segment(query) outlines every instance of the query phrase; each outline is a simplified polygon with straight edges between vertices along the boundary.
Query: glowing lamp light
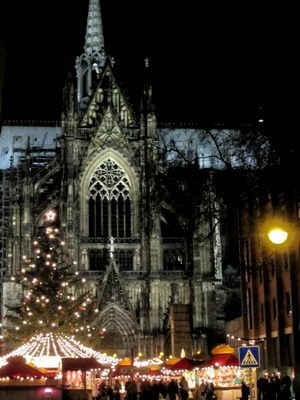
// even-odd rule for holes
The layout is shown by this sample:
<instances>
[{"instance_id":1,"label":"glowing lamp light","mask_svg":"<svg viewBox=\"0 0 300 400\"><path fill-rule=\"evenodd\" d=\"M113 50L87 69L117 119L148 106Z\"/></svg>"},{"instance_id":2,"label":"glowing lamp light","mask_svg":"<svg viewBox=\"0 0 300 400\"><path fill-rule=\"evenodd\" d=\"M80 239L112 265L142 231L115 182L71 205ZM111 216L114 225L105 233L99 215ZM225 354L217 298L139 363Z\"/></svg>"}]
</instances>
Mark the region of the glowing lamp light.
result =
<instances>
[{"instance_id":1,"label":"glowing lamp light","mask_svg":"<svg viewBox=\"0 0 300 400\"><path fill-rule=\"evenodd\" d=\"M45 388L45 393L52 393L52 389L50 388Z\"/></svg>"},{"instance_id":2,"label":"glowing lamp light","mask_svg":"<svg viewBox=\"0 0 300 400\"><path fill-rule=\"evenodd\" d=\"M271 242L275 244L282 244L287 240L288 236L288 232L281 228L278 228L274 229L269 232L268 233L268 237Z\"/></svg>"}]
</instances>

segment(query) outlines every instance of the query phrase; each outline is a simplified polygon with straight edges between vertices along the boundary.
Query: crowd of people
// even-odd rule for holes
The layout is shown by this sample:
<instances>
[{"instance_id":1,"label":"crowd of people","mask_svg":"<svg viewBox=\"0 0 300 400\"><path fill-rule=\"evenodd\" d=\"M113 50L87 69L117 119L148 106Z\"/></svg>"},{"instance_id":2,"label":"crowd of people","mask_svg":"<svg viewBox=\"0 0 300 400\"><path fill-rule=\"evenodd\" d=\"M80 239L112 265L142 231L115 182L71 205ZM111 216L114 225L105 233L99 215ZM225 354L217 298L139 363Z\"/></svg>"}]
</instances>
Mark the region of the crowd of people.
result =
<instances>
[{"instance_id":1,"label":"crowd of people","mask_svg":"<svg viewBox=\"0 0 300 400\"><path fill-rule=\"evenodd\" d=\"M258 393L257 400L290 400L292 396L292 382L289 376L285 375L281 377L274 372L270 376L267 372L257 380L257 389Z\"/></svg>"},{"instance_id":2,"label":"crowd of people","mask_svg":"<svg viewBox=\"0 0 300 400\"><path fill-rule=\"evenodd\" d=\"M104 379L97 388L92 393L93 400L120 400L122 390L122 400L157 400L161 399L176 400L188 400L191 396L191 392L186 378L183 376L179 379L172 378L170 379L153 380L147 379L135 379L131 378L126 381L123 389L119 380L115 379L110 383ZM203 382L202 386L199 388L201 396L201 400L215 400L213 384L207 384Z\"/></svg>"},{"instance_id":3,"label":"crowd of people","mask_svg":"<svg viewBox=\"0 0 300 400\"><path fill-rule=\"evenodd\" d=\"M104 379L98 387L93 390L92 395L93 400L187 400L191 399L198 400L216 400L215 389L212 382L208 382L203 379L193 392L190 389L186 379L183 375L180 379L171 378L171 379L152 380L148 379L137 379L131 378L122 383L117 379L113 379L110 383ZM290 377L286 375L282 376L274 372L270 375L265 373L257 379L257 400L291 400L292 396L292 382ZM250 396L250 389L243 380L241 386L241 400L249 400Z\"/></svg>"},{"instance_id":4,"label":"crowd of people","mask_svg":"<svg viewBox=\"0 0 300 400\"><path fill-rule=\"evenodd\" d=\"M215 390L214 385L212 382L208 382L202 379L199 389L200 391L200 400L216 400Z\"/></svg>"}]
</instances>

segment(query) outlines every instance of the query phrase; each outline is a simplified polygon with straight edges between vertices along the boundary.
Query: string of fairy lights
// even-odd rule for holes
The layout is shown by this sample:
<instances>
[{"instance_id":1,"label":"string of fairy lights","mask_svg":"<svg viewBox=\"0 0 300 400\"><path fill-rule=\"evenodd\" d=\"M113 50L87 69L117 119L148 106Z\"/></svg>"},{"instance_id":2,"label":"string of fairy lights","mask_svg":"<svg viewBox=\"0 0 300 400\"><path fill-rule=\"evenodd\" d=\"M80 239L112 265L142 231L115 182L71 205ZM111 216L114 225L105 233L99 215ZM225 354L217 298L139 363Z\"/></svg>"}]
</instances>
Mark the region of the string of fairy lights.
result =
<instances>
[{"instance_id":1,"label":"string of fairy lights","mask_svg":"<svg viewBox=\"0 0 300 400\"><path fill-rule=\"evenodd\" d=\"M248 338L236 336L229 334L226 335L228 339L235 340L239 342L244 342L245 346L247 344L251 345L255 345L261 343L263 343L265 340L265 338L258 338L254 339L252 338Z\"/></svg>"},{"instance_id":2,"label":"string of fairy lights","mask_svg":"<svg viewBox=\"0 0 300 400\"><path fill-rule=\"evenodd\" d=\"M106 365L116 365L120 360L119 358L102 353L82 344L82 343L69 336L59 333L54 333L51 332L47 333L42 333L34 336L26 343L0 358L0 366L6 364L9 358L18 356L29 357L54 357L85 358L93 357L100 363Z\"/></svg>"}]
</instances>

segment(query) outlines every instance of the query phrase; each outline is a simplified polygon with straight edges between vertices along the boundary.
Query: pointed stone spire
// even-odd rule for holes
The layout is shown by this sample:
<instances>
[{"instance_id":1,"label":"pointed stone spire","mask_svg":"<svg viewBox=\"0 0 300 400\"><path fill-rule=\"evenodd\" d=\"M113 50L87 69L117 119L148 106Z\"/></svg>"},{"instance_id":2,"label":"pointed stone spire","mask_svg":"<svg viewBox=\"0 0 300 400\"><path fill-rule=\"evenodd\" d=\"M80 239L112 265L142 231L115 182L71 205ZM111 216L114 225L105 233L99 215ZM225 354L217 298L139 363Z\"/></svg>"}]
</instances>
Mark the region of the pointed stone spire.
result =
<instances>
[{"instance_id":1,"label":"pointed stone spire","mask_svg":"<svg viewBox=\"0 0 300 400\"><path fill-rule=\"evenodd\" d=\"M144 59L145 66L144 71L144 75L143 82L144 80L143 89L141 100L141 108L140 106L141 114L141 127L142 125L141 133L141 137L148 138L156 138L155 130L156 132L156 120L153 100L152 91L152 85L151 81L152 81L151 75L150 64L148 57Z\"/></svg>"},{"instance_id":2,"label":"pointed stone spire","mask_svg":"<svg viewBox=\"0 0 300 400\"><path fill-rule=\"evenodd\" d=\"M90 0L88 13L86 33L84 50L86 55L90 56L94 53L103 53L103 56L105 56L104 39L102 23L101 13L99 0Z\"/></svg>"},{"instance_id":3,"label":"pointed stone spire","mask_svg":"<svg viewBox=\"0 0 300 400\"><path fill-rule=\"evenodd\" d=\"M100 6L99 0L90 0L89 4L86 33L85 38L84 53L76 59L77 83L77 98L79 111L85 109L93 91L94 82L98 79L106 60L106 57L104 45L104 39Z\"/></svg>"},{"instance_id":4,"label":"pointed stone spire","mask_svg":"<svg viewBox=\"0 0 300 400\"><path fill-rule=\"evenodd\" d=\"M142 98L141 107L142 113L146 114L153 113L154 111L154 107L152 99L152 85L150 75L150 67L149 69L150 62L148 57L147 56L144 60L144 66L145 64L144 73L144 84Z\"/></svg>"}]
</instances>

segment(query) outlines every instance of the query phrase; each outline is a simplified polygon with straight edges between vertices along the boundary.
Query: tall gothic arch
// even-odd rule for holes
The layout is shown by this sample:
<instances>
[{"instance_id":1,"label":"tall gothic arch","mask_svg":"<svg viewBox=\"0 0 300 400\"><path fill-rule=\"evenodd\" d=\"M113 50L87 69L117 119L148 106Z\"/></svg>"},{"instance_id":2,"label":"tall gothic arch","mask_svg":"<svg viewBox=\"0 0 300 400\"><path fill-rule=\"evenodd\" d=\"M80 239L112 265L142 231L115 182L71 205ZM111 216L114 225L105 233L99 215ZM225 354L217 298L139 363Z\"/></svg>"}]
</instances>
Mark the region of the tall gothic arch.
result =
<instances>
[{"instance_id":1,"label":"tall gothic arch","mask_svg":"<svg viewBox=\"0 0 300 400\"><path fill-rule=\"evenodd\" d=\"M105 237L109 238L112 236L122 238L131 237L131 189L129 180L124 171L111 159L107 157L99 166L95 171L91 179L89 187L89 222L89 237Z\"/></svg>"}]
</instances>

